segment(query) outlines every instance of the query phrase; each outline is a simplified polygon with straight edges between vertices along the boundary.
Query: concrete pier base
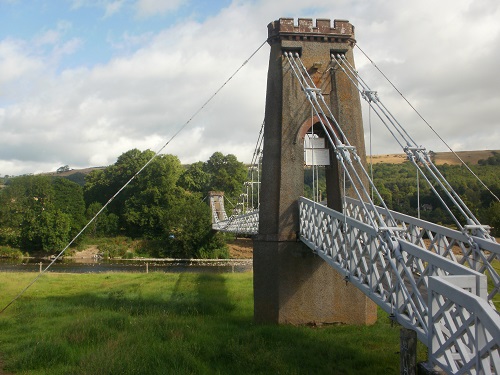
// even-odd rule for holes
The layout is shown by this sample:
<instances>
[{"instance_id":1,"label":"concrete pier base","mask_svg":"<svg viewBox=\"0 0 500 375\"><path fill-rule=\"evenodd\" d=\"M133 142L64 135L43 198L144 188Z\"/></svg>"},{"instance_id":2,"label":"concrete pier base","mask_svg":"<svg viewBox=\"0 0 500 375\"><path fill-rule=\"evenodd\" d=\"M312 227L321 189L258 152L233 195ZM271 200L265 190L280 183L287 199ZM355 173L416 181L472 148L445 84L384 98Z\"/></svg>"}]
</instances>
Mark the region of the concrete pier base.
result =
<instances>
[{"instance_id":1,"label":"concrete pier base","mask_svg":"<svg viewBox=\"0 0 500 375\"><path fill-rule=\"evenodd\" d=\"M303 243L290 241L275 242L254 240L254 313L255 321L259 323L300 324L329 324L334 323L357 324L372 324L376 322L376 305L367 299L365 295L351 284L345 282L342 276L318 256L313 254Z\"/></svg>"}]
</instances>

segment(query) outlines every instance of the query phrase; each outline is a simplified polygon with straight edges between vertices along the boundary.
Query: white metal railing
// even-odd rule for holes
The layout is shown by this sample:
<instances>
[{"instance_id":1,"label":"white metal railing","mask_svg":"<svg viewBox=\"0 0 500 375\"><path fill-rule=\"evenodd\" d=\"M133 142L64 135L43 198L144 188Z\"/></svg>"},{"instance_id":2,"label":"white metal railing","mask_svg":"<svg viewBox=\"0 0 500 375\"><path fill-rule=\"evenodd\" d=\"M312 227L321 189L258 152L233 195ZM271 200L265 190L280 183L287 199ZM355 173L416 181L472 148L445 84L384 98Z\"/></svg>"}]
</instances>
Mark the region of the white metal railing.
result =
<instances>
[{"instance_id":1,"label":"white metal railing","mask_svg":"<svg viewBox=\"0 0 500 375\"><path fill-rule=\"evenodd\" d=\"M452 277L460 279L462 289L458 289L457 296L474 296L485 303L476 305L482 310L470 312L483 316L497 316L496 312L487 302L487 288L485 275L409 241L405 236L404 228L374 228L355 217L351 217L348 211L341 213L304 198L300 198L300 237L302 241L344 276L346 280L354 284L403 326L415 330L420 340L427 344L437 329L445 331L456 341L445 350L447 358L455 358L456 366L461 366L462 357L455 355L462 351L464 337L458 337L457 329L440 321L436 322L429 308L429 299L432 292L429 283L432 278ZM492 358L498 355L500 336L496 336L496 346L481 347L476 349L480 356L486 349ZM474 371L488 373L481 365L477 363ZM429 355L434 356L429 346ZM432 357L435 364L439 359ZM386 231L392 232L388 237Z\"/></svg>"},{"instance_id":2,"label":"white metal railing","mask_svg":"<svg viewBox=\"0 0 500 375\"><path fill-rule=\"evenodd\" d=\"M217 231L233 233L240 234L258 234L259 214L259 210L254 211L244 214L231 216L226 220L220 221L212 223L212 228Z\"/></svg>"},{"instance_id":3,"label":"white metal railing","mask_svg":"<svg viewBox=\"0 0 500 375\"><path fill-rule=\"evenodd\" d=\"M474 232L470 233L466 233L448 228L423 220L380 207L375 206L378 214L387 217L390 211L391 216L404 231L400 232L405 240L453 261L466 266L483 274L487 272L490 276L493 284L488 296L490 303L497 294L500 293L500 277L493 264L494 259L500 260L500 244L487 239L476 236ZM370 222L366 216L366 208L362 207L359 201L346 196L346 210L349 216L366 223ZM368 211L372 208L368 206Z\"/></svg>"},{"instance_id":4,"label":"white metal railing","mask_svg":"<svg viewBox=\"0 0 500 375\"><path fill-rule=\"evenodd\" d=\"M463 286L459 277L429 277L429 315L431 324L428 341L429 359L433 366L437 366L449 373L458 374L500 374L500 355L499 351L500 331L500 316L491 311L491 306L483 299L464 291Z\"/></svg>"},{"instance_id":5,"label":"white metal railing","mask_svg":"<svg viewBox=\"0 0 500 375\"><path fill-rule=\"evenodd\" d=\"M217 192L211 192L209 196L212 215L212 229L219 231L240 234L258 234L259 212L258 210L250 211L244 214L234 215L228 217L225 210L223 193Z\"/></svg>"}]
</instances>

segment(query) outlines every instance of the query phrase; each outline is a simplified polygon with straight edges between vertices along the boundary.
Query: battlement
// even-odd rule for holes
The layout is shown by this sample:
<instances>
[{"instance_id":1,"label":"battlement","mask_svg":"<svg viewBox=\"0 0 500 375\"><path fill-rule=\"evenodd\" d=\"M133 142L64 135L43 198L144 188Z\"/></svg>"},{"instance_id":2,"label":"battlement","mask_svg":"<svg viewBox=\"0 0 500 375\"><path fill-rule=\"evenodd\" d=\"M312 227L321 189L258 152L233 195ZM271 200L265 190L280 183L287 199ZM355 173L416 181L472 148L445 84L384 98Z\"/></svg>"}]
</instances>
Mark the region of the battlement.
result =
<instances>
[{"instance_id":1,"label":"battlement","mask_svg":"<svg viewBox=\"0 0 500 375\"><path fill-rule=\"evenodd\" d=\"M268 43L272 44L281 40L307 40L331 42L354 42L354 26L346 20L333 20L333 28L330 19L317 19L314 26L313 19L307 18L299 18L296 25L293 18L281 18L268 24Z\"/></svg>"}]
</instances>

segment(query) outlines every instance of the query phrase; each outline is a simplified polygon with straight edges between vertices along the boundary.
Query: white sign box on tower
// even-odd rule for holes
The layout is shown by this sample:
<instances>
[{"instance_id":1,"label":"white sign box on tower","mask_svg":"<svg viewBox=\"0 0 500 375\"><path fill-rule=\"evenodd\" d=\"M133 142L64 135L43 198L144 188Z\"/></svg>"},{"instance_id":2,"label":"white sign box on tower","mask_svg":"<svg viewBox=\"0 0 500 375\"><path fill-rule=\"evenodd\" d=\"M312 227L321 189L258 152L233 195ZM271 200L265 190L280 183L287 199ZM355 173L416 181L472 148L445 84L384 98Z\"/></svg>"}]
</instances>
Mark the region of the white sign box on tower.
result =
<instances>
[{"instance_id":1,"label":"white sign box on tower","mask_svg":"<svg viewBox=\"0 0 500 375\"><path fill-rule=\"evenodd\" d=\"M318 165L324 166L326 165L330 165L329 149L325 147L325 138L312 138L306 137L304 142L305 164L309 166Z\"/></svg>"}]
</instances>

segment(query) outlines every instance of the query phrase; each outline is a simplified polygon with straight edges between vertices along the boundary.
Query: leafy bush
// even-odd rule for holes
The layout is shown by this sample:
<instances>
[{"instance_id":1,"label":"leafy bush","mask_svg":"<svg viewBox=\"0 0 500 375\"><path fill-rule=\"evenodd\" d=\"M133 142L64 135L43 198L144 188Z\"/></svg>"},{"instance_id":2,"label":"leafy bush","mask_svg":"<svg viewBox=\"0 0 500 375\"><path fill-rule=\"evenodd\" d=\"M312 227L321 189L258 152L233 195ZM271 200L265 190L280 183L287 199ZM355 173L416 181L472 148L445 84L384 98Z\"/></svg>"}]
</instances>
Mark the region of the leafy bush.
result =
<instances>
[{"instance_id":1,"label":"leafy bush","mask_svg":"<svg viewBox=\"0 0 500 375\"><path fill-rule=\"evenodd\" d=\"M121 237L108 238L104 241L101 242L98 246L98 248L103 255L104 258L115 258L119 257L123 258L127 257L127 253L129 253L132 246L132 241L128 237Z\"/></svg>"},{"instance_id":2,"label":"leafy bush","mask_svg":"<svg viewBox=\"0 0 500 375\"><path fill-rule=\"evenodd\" d=\"M479 165L500 165L500 153L493 151L492 154L494 154L486 159L480 159L478 162Z\"/></svg>"},{"instance_id":3,"label":"leafy bush","mask_svg":"<svg viewBox=\"0 0 500 375\"><path fill-rule=\"evenodd\" d=\"M21 258L23 257L23 253L19 249L10 247L8 246L0 246L0 258L12 258L16 259Z\"/></svg>"}]
</instances>

